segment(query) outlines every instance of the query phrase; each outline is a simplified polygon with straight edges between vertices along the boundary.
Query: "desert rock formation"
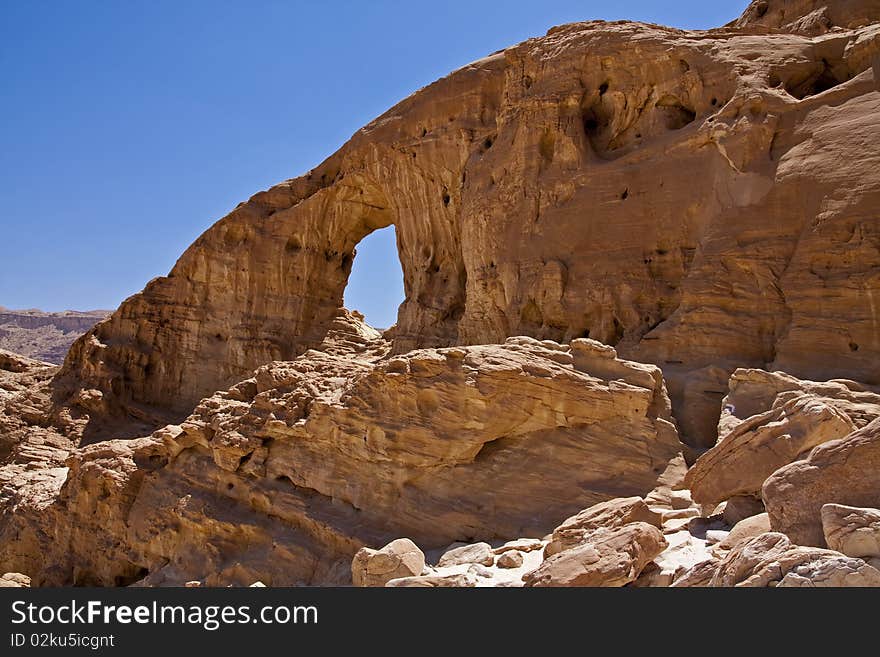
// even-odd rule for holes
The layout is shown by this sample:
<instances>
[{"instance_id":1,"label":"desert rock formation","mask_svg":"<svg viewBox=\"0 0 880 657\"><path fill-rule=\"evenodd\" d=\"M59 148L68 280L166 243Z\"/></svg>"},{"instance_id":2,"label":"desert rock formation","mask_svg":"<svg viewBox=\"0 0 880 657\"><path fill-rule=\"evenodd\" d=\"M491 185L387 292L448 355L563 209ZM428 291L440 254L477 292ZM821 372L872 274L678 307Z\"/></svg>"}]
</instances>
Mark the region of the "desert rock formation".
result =
<instances>
[{"instance_id":1,"label":"desert rock formation","mask_svg":"<svg viewBox=\"0 0 880 657\"><path fill-rule=\"evenodd\" d=\"M739 24L701 33L641 24L591 22L566 25L480 60L417 92L356 133L346 145L311 172L259 193L214 225L185 252L168 276L155 280L74 345L63 371L73 406L79 390L94 389L103 395L102 406L85 409L95 423L109 416L157 413L157 427L171 410L179 422L201 398L235 383L266 362L291 359L320 344L340 305L357 244L371 230L395 224L406 294L393 335L393 350L500 342L514 334L565 342L584 336L615 346L623 357L659 365L668 379L673 405L687 443L710 446L726 378L737 367L779 370L806 379L848 378L878 385L877 270L878 150L865 147L880 141L880 101L872 67L880 48L873 2L795 2L778 25L776 3L753 4ZM796 24L820 3L834 27L817 34Z\"/></svg>"},{"instance_id":2,"label":"desert rock formation","mask_svg":"<svg viewBox=\"0 0 880 657\"><path fill-rule=\"evenodd\" d=\"M60 369L0 352L0 572L40 585L248 585L349 584L397 586L777 586L880 585L874 557L854 553L872 540L880 490L880 148L880 9L871 1L759 1L738 20L717 30L694 32L628 22L572 23L473 63L410 96L364 128L315 170L253 196L197 239L166 277L158 278L74 343ZM392 224L396 226L406 294L395 327L380 333L340 306L357 244L369 232Z\"/></svg>"},{"instance_id":3,"label":"desert rock formation","mask_svg":"<svg viewBox=\"0 0 880 657\"><path fill-rule=\"evenodd\" d=\"M83 334L91 329L100 321L109 316L112 312L100 310L83 312L71 311L48 313L37 310L11 310L0 306L0 349L6 350L58 365L62 363L72 343Z\"/></svg>"}]
</instances>

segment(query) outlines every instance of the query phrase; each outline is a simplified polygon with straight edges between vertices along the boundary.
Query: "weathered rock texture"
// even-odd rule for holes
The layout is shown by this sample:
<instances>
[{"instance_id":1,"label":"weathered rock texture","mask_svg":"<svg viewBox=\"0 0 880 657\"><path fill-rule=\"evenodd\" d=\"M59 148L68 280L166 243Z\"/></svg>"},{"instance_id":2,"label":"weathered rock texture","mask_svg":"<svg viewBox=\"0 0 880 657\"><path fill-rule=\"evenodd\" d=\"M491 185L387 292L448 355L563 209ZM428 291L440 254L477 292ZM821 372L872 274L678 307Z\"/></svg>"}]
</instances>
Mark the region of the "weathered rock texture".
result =
<instances>
[{"instance_id":1,"label":"weathered rock texture","mask_svg":"<svg viewBox=\"0 0 880 657\"><path fill-rule=\"evenodd\" d=\"M76 407L82 389L101 391L101 401L81 408L94 424L117 414L175 413L182 420L199 399L234 383L265 362L291 359L321 342L340 304L358 240L377 228L395 224L406 294L393 335L393 350L496 342L518 334L563 341L586 336L617 346L622 356L663 366L680 423L689 442L711 445L725 378L736 367L779 369L806 378L846 377L877 385L880 341L876 323L880 249L876 212L880 194L880 128L880 97L871 67L879 49L876 3L837 1L785 5L752 6L738 24L707 32L690 32L644 24L591 22L566 25L469 65L407 98L354 135L346 145L314 170L256 195L209 229L184 253L168 276L154 280L73 346L57 384L60 399ZM819 6L827 6L822 30L804 27Z\"/></svg>"},{"instance_id":2,"label":"weathered rock texture","mask_svg":"<svg viewBox=\"0 0 880 657\"><path fill-rule=\"evenodd\" d=\"M541 587L619 587L634 581L648 564L666 548L667 543L659 529L644 522L634 522L610 529L600 528L589 533L581 544L553 555L544 561L541 566L524 577L525 585Z\"/></svg>"},{"instance_id":3,"label":"weathered rock texture","mask_svg":"<svg viewBox=\"0 0 880 657\"><path fill-rule=\"evenodd\" d=\"M860 559L848 557L835 551L794 545L782 534L770 532L740 543L718 564L709 586L719 587L814 586L880 586L880 572Z\"/></svg>"},{"instance_id":4,"label":"weathered rock texture","mask_svg":"<svg viewBox=\"0 0 880 657\"><path fill-rule=\"evenodd\" d=\"M825 546L825 541L820 510L826 504L840 504L852 506L876 508L880 507L880 418L863 428L844 438L824 444L813 450L805 460L797 461L778 470L763 484L763 497L773 529L784 533L800 545Z\"/></svg>"},{"instance_id":5,"label":"weathered rock texture","mask_svg":"<svg viewBox=\"0 0 880 657\"><path fill-rule=\"evenodd\" d=\"M0 561L33 576L38 584L126 583L162 571L162 583L181 583L216 572L215 582L283 584L345 582L352 556L362 545L381 545L406 534L422 546L441 546L456 540L541 536L571 512L618 495L646 495L681 450L658 368L615 359L614 349L589 340L576 340L569 346L515 337L500 345L422 350L376 362L370 359L383 352L381 337L344 356L312 351L292 362L276 362L258 369L255 377L204 400L182 425L171 425L144 439L103 441L75 451L64 463L70 474L19 492L16 511L0 536Z\"/></svg>"},{"instance_id":6,"label":"weathered rock texture","mask_svg":"<svg viewBox=\"0 0 880 657\"><path fill-rule=\"evenodd\" d=\"M110 315L111 311L100 310L83 312L71 311L48 313L37 310L11 310L0 306L0 348L53 364L61 364L71 344L80 336L92 328L100 321Z\"/></svg>"},{"instance_id":7,"label":"weathered rock texture","mask_svg":"<svg viewBox=\"0 0 880 657\"><path fill-rule=\"evenodd\" d=\"M643 522L659 527L661 526L661 515L648 507L642 498L638 497L613 499L593 506L567 519L555 529L544 551L545 558L582 544L590 532L601 527L610 529L634 522Z\"/></svg>"},{"instance_id":8,"label":"weathered rock texture","mask_svg":"<svg viewBox=\"0 0 880 657\"><path fill-rule=\"evenodd\" d=\"M876 509L854 507L837 504L824 504L821 510L821 517L824 536L829 547L852 557L875 558L880 558L880 510Z\"/></svg>"},{"instance_id":9,"label":"weathered rock texture","mask_svg":"<svg viewBox=\"0 0 880 657\"><path fill-rule=\"evenodd\" d=\"M705 504L717 503L737 495L751 495L760 496L763 483L774 471L806 454L816 445L848 435L856 428L846 415L813 396L793 393L787 395L769 411L752 417L738 425L715 446L702 455L688 472L685 481L695 501Z\"/></svg>"},{"instance_id":10,"label":"weathered rock texture","mask_svg":"<svg viewBox=\"0 0 880 657\"><path fill-rule=\"evenodd\" d=\"M880 10L880 4L875 0L754 0L739 19L730 24L737 27L762 27L809 34L823 34L834 28L852 28L866 25L877 20Z\"/></svg>"},{"instance_id":11,"label":"weathered rock texture","mask_svg":"<svg viewBox=\"0 0 880 657\"><path fill-rule=\"evenodd\" d=\"M850 419L856 427L861 428L880 415L880 395L877 388L853 381L841 379L826 381L801 380L781 372L771 372L755 369L739 369L732 374L728 382L729 391L723 400L724 411L719 422L718 435L722 438L742 421L761 414L792 397L788 393L801 393L818 398L825 404L832 407Z\"/></svg>"},{"instance_id":12,"label":"weathered rock texture","mask_svg":"<svg viewBox=\"0 0 880 657\"><path fill-rule=\"evenodd\" d=\"M405 577L420 576L425 566L425 556L415 544L408 539L396 539L381 549L376 551L369 548L362 548L356 553L352 563L352 581L355 586L367 587L384 586L389 580Z\"/></svg>"},{"instance_id":13,"label":"weathered rock texture","mask_svg":"<svg viewBox=\"0 0 880 657\"><path fill-rule=\"evenodd\" d=\"M250 585L349 583L353 555L407 535L430 554L455 542L496 544L522 537L505 565L482 545L476 562L426 568L425 574L391 579L387 585L658 585L676 581L698 584L789 583L869 583L877 572L858 558L789 543L823 544L820 508L827 503L877 507L880 266L880 87L880 13L873 2L838 2L753 3L741 20L715 31L691 32L627 22L571 24L479 60L412 95L371 123L315 170L253 196L197 239L166 277L156 279L73 345L58 375L40 363L18 365L0 378L0 571L25 573L35 584ZM395 224L406 295L395 327L381 334L340 308L357 243L372 230ZM774 534L758 535L706 560L705 544L729 539L723 517L703 517L692 501L756 493L760 488ZM544 542L559 520L611 498L634 498L594 520L590 510ZM695 495L681 489L687 462L726 435L689 476ZM540 563L546 542L561 550Z\"/></svg>"}]
</instances>

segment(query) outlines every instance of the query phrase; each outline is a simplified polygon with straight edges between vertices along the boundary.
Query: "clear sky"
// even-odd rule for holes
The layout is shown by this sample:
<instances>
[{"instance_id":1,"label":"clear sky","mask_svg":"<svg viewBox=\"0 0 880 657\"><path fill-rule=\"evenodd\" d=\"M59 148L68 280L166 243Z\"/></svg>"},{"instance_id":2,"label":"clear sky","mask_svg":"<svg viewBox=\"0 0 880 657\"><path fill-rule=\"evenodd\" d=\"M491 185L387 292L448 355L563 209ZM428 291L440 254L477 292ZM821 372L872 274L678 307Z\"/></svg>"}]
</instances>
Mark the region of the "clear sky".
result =
<instances>
[{"instance_id":1,"label":"clear sky","mask_svg":"<svg viewBox=\"0 0 880 657\"><path fill-rule=\"evenodd\" d=\"M227 1L0 0L0 305L13 308L39 307L46 310L113 308L155 276L166 274L185 247L212 223L256 191L309 170L344 143L353 132L405 96L462 65L563 23L592 19L633 19L688 28L717 27L741 14L748 0L615 0L519 0L312 2ZM346 304L364 311L375 326L392 324L403 293L392 228L361 242L352 275L365 279L347 289Z\"/></svg>"}]
</instances>

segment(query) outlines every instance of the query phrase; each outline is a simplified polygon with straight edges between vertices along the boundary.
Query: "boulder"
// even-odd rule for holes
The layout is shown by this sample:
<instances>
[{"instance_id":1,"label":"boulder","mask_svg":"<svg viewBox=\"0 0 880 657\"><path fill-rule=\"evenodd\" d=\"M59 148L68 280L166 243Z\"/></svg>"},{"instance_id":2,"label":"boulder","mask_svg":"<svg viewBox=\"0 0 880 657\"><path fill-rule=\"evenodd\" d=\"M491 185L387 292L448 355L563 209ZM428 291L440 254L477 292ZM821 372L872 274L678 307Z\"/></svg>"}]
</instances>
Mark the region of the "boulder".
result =
<instances>
[{"instance_id":1,"label":"boulder","mask_svg":"<svg viewBox=\"0 0 880 657\"><path fill-rule=\"evenodd\" d=\"M852 420L857 428L861 428L880 415L880 391L877 387L845 379L835 379L823 381L800 379L780 371L770 372L758 369L741 368L735 370L728 380L729 391L722 401L723 410L722 420L719 424L718 436L722 437L734 426L751 417L766 412L775 406L780 396L789 393L800 393L812 395L838 410Z\"/></svg>"},{"instance_id":2,"label":"boulder","mask_svg":"<svg viewBox=\"0 0 880 657\"><path fill-rule=\"evenodd\" d=\"M481 542L479 543L463 545L450 549L441 556L437 563L438 567L445 567L464 564L478 564L486 566L491 566L494 562L494 555L491 546L487 543Z\"/></svg>"},{"instance_id":3,"label":"boulder","mask_svg":"<svg viewBox=\"0 0 880 657\"><path fill-rule=\"evenodd\" d=\"M730 550L741 542L771 531L768 514L761 513L756 515L746 518L734 525L726 537L722 541L718 543L715 549L720 550Z\"/></svg>"},{"instance_id":4,"label":"boulder","mask_svg":"<svg viewBox=\"0 0 880 657\"><path fill-rule=\"evenodd\" d=\"M471 587L475 587L475 578L471 575L467 573L459 573L444 576L430 575L418 576L395 578L385 583L385 587L416 588L424 587L427 588L448 588Z\"/></svg>"},{"instance_id":5,"label":"boulder","mask_svg":"<svg viewBox=\"0 0 880 657\"><path fill-rule=\"evenodd\" d=\"M769 532L740 543L733 548L719 563L710 583L714 587L759 587L776 586L784 582L786 586L880 586L880 572L860 559L848 557L838 552L819 548L794 545L785 535L775 532Z\"/></svg>"},{"instance_id":6,"label":"boulder","mask_svg":"<svg viewBox=\"0 0 880 657\"><path fill-rule=\"evenodd\" d=\"M612 499L592 506L567 519L554 529L549 542L544 549L545 558L580 545L588 534L598 528L613 529L634 522L644 522L659 528L661 524L661 514L650 509L642 498L638 497Z\"/></svg>"},{"instance_id":7,"label":"boulder","mask_svg":"<svg viewBox=\"0 0 880 657\"><path fill-rule=\"evenodd\" d=\"M733 526L745 519L763 513L765 509L762 501L759 497L740 495L729 498L726 502L722 514L724 521Z\"/></svg>"},{"instance_id":8,"label":"boulder","mask_svg":"<svg viewBox=\"0 0 880 657\"><path fill-rule=\"evenodd\" d=\"M880 587L880 570L859 559L840 555L822 557L796 566L787 572L777 586L782 587Z\"/></svg>"},{"instance_id":9,"label":"boulder","mask_svg":"<svg viewBox=\"0 0 880 657\"><path fill-rule=\"evenodd\" d=\"M873 508L863 508L834 504L824 504L821 509L821 518L824 536L828 547L851 557L874 558L880 557L880 510Z\"/></svg>"},{"instance_id":10,"label":"boulder","mask_svg":"<svg viewBox=\"0 0 880 657\"><path fill-rule=\"evenodd\" d=\"M599 528L586 535L582 544L553 555L544 561L541 566L523 577L526 586L555 587L619 587L634 581L648 564L663 551L667 543L659 529L644 522L634 522L615 528Z\"/></svg>"},{"instance_id":11,"label":"boulder","mask_svg":"<svg viewBox=\"0 0 880 657\"><path fill-rule=\"evenodd\" d=\"M363 547L356 553L352 562L352 579L355 586L362 587L381 587L391 580L395 579L420 575L425 566L424 554L410 539L401 538L393 541L379 550Z\"/></svg>"},{"instance_id":12,"label":"boulder","mask_svg":"<svg viewBox=\"0 0 880 657\"><path fill-rule=\"evenodd\" d=\"M509 550L511 551L506 551L499 556L496 563L497 567L502 568L518 568L523 565L523 554L517 550Z\"/></svg>"},{"instance_id":13,"label":"boulder","mask_svg":"<svg viewBox=\"0 0 880 657\"><path fill-rule=\"evenodd\" d=\"M796 460L817 445L848 435L855 427L848 417L822 400L807 394L789 393L788 398L782 400L769 411L752 417L738 425L716 445L700 456L687 474L685 482L696 501L703 504L718 503L735 496L759 496L765 479L781 467Z\"/></svg>"},{"instance_id":14,"label":"boulder","mask_svg":"<svg viewBox=\"0 0 880 657\"><path fill-rule=\"evenodd\" d=\"M699 588L709 587L717 569L719 561L714 558L709 558L698 563L690 567L677 572L673 581L669 586L678 588L701 587Z\"/></svg>"},{"instance_id":15,"label":"boulder","mask_svg":"<svg viewBox=\"0 0 880 657\"><path fill-rule=\"evenodd\" d=\"M812 451L806 459L794 462L778 470L764 482L762 496L774 531L783 532L799 545L826 546L821 514L822 507L827 504L838 504L857 507L880 508L880 418L846 437L821 445Z\"/></svg>"}]
</instances>

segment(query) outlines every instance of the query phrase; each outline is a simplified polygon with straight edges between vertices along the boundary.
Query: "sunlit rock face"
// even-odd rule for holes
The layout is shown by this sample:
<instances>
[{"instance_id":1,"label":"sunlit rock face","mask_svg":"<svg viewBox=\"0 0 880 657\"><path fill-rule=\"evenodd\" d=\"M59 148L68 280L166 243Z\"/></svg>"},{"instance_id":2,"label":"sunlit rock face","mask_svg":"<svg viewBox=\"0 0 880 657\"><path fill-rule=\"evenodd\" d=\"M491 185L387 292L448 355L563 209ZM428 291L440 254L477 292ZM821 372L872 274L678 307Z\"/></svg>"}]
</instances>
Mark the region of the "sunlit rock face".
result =
<instances>
[{"instance_id":1,"label":"sunlit rock face","mask_svg":"<svg viewBox=\"0 0 880 657\"><path fill-rule=\"evenodd\" d=\"M359 131L344 147L311 172L253 196L195 241L167 277L156 279L75 345L56 386L67 401L81 388L100 390L103 402L85 411L93 418L124 411L172 410L180 420L200 398L236 382L262 363L293 358L321 342L340 305L356 245L369 231L395 224L406 292L393 338L395 354L415 348L501 342L507 335L526 335L563 341L585 336L616 346L623 357L659 364L666 373L679 422L692 444L711 444L725 381L735 367L777 368L807 379L846 377L877 384L880 235L875 221L880 192L878 141L880 98L871 68L880 44L871 3L826 3L836 29L817 35L791 23L817 3L802 2L779 22L773 1L759 18L753 5L736 25L702 33L639 24L592 22L567 25L479 60L420 90Z\"/></svg>"},{"instance_id":2,"label":"sunlit rock face","mask_svg":"<svg viewBox=\"0 0 880 657\"><path fill-rule=\"evenodd\" d=\"M740 20L714 31L692 32L628 22L569 24L469 65L414 94L356 133L347 144L313 171L253 196L197 239L166 277L157 278L74 344L59 373L45 364L0 354L0 573L36 585L349 584L355 554L360 584L460 585L774 585L782 562L787 586L867 583L880 577L870 558L825 550L822 509L832 504L876 510L878 424L880 257L880 90L880 13L872 2L753 2ZM357 245L370 231L395 225L406 294L395 327L380 333L340 306ZM460 547L477 561L451 564Z\"/></svg>"}]
</instances>

